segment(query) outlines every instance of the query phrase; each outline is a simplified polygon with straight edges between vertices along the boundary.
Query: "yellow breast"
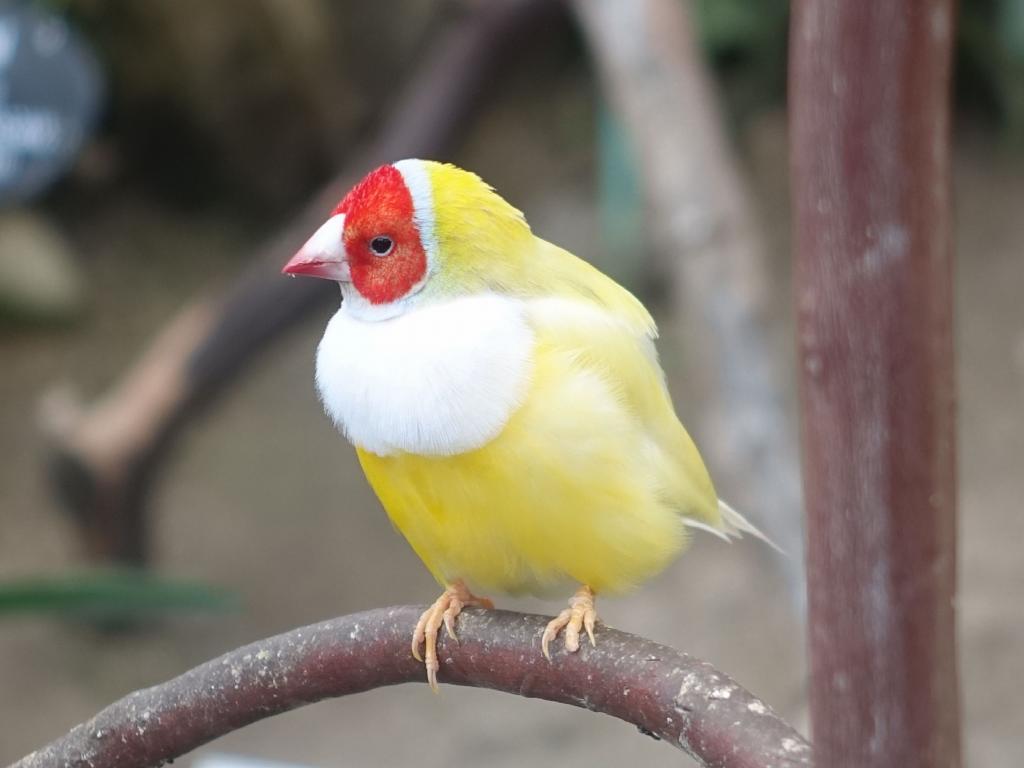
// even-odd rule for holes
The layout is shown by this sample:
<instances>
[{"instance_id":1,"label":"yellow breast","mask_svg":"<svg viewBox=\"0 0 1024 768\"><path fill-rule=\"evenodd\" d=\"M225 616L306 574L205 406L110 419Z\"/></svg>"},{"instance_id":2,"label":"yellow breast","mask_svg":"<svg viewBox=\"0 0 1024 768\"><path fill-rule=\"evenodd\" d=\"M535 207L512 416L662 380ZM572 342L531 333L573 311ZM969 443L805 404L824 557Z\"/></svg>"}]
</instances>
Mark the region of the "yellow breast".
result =
<instances>
[{"instance_id":1,"label":"yellow breast","mask_svg":"<svg viewBox=\"0 0 1024 768\"><path fill-rule=\"evenodd\" d=\"M497 437L481 447L454 455L419 455L402 451L383 456L358 448L359 458L367 477L392 520L437 579L443 583L461 577L482 590L541 593L568 580L588 585L598 592L623 591L659 572L685 544L684 515L717 524L717 497L698 454L674 413L649 341L595 306L574 301L541 299L529 304L535 338L528 394Z\"/></svg>"}]
</instances>

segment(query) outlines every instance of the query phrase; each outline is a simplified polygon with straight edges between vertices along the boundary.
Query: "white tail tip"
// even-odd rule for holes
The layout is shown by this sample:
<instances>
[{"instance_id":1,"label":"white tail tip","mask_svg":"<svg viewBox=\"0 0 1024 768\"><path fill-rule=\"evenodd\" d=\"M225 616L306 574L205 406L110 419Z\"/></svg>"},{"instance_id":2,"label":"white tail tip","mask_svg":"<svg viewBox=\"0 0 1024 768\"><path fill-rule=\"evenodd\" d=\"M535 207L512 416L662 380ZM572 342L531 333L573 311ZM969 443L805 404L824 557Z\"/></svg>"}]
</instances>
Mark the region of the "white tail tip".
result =
<instances>
[{"instance_id":1,"label":"white tail tip","mask_svg":"<svg viewBox=\"0 0 1024 768\"><path fill-rule=\"evenodd\" d=\"M733 538L739 538L747 534L759 539L767 544L781 554L786 554L779 546L738 512L719 498L718 504L721 517L721 525L717 528L702 522L688 518L684 518L685 524L690 527L702 530L727 541Z\"/></svg>"}]
</instances>

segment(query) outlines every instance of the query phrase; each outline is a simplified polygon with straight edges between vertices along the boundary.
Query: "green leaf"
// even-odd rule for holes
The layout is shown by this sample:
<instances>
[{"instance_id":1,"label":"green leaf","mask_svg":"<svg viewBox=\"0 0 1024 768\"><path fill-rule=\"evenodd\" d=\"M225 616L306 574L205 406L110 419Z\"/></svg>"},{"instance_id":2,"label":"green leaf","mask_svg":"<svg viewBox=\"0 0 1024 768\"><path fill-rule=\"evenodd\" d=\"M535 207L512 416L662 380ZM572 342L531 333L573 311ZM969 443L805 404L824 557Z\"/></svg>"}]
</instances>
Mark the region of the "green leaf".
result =
<instances>
[{"instance_id":1,"label":"green leaf","mask_svg":"<svg viewBox=\"0 0 1024 768\"><path fill-rule=\"evenodd\" d=\"M171 613L222 612L238 608L237 597L228 592L200 583L165 579L144 571L125 569L91 571L52 577L34 577L0 583L0 618L18 615L34 615L47 614L99 620L120 621Z\"/></svg>"},{"instance_id":2,"label":"green leaf","mask_svg":"<svg viewBox=\"0 0 1024 768\"><path fill-rule=\"evenodd\" d=\"M785 35L785 20L787 16L787 3L777 0L698 0L694 7L699 35L706 49L713 53L739 49L748 53L768 45L773 47L774 39Z\"/></svg>"},{"instance_id":3,"label":"green leaf","mask_svg":"<svg viewBox=\"0 0 1024 768\"><path fill-rule=\"evenodd\" d=\"M601 222L607 261L599 266L617 280L637 289L646 249L650 246L646 236L643 194L627 131L612 111L602 101L598 110L598 132L597 136Z\"/></svg>"},{"instance_id":4,"label":"green leaf","mask_svg":"<svg viewBox=\"0 0 1024 768\"><path fill-rule=\"evenodd\" d=\"M1018 63L1024 62L1024 3L1019 0L1001 0L998 5L997 13L998 19L996 26L997 32L1010 58Z\"/></svg>"}]
</instances>

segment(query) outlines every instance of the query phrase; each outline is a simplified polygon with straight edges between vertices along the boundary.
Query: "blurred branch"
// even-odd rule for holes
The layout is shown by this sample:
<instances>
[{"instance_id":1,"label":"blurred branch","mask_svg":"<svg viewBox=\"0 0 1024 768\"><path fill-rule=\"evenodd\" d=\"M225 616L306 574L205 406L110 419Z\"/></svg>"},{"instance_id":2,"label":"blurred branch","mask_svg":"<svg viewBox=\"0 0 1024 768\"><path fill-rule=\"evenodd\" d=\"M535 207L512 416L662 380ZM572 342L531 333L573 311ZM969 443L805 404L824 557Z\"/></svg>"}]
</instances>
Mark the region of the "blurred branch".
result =
<instances>
[{"instance_id":1,"label":"blurred branch","mask_svg":"<svg viewBox=\"0 0 1024 768\"><path fill-rule=\"evenodd\" d=\"M272 341L322 303L337 298L336 288L321 281L291 281L280 278L279 269L358 178L376 165L406 157L436 157L447 153L490 86L498 65L526 48L523 44L546 23L561 23L561 6L548 0L494 0L476 5L440 35L395 101L397 106L371 146L352 154L353 162L314 197L301 213L258 251L253 264L225 298L200 297L167 324L141 358L97 403L83 407L68 392L57 392L44 400L43 421L53 447L51 471L56 489L78 521L90 555L96 559L141 564L148 560L148 537L145 505L166 452L200 407L222 391Z\"/></svg>"},{"instance_id":2,"label":"blurred branch","mask_svg":"<svg viewBox=\"0 0 1024 768\"><path fill-rule=\"evenodd\" d=\"M491 689L569 704L616 717L691 754L701 765L723 768L758 768L811 765L811 749L805 740L764 704L712 666L663 645L601 626L596 649L585 646L578 654L557 653L552 664L540 654L539 639L548 618L509 612L469 609L459 617L457 644L443 639L439 649L443 682ZM400 683L425 681L424 668L409 655L410 631L424 607L408 606L372 610L297 629L232 651L161 685L129 694L58 740L15 763L12 768L157 766L251 722L318 701Z\"/></svg>"},{"instance_id":3,"label":"blurred branch","mask_svg":"<svg viewBox=\"0 0 1024 768\"><path fill-rule=\"evenodd\" d=\"M702 372L709 379L702 383L709 393L700 432L718 476L729 478L723 485L731 503L753 519L791 556L784 561L795 603L804 605L802 518L795 433L784 412L786 361L779 359L769 337L770 297L768 289L768 264L762 239L737 162L729 146L712 87L687 10L689 3L678 0L572 0L570 4L582 25L612 103L628 130L651 211L650 218L664 268L669 271L677 305L686 309L690 326L701 330L687 337L694 342L692 370Z\"/></svg>"}]
</instances>

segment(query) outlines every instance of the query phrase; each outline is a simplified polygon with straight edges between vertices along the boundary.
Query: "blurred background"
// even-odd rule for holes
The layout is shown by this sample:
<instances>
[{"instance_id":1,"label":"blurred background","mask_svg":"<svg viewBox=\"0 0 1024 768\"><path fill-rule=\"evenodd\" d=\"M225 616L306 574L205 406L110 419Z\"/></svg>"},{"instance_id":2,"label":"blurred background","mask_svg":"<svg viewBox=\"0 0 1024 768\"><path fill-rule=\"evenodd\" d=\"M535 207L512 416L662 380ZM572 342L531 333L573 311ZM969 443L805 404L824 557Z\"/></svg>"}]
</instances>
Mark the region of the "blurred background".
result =
<instances>
[{"instance_id":1,"label":"blurred background","mask_svg":"<svg viewBox=\"0 0 1024 768\"><path fill-rule=\"evenodd\" d=\"M788 9L783 0L665 0L684 26L666 23L667 71L679 75L685 109L650 112L661 94L636 76L637 51L609 42L654 33L583 8L536 0L336 2L305 0L196 0L0 2L0 763L19 758L133 689L158 683L235 646L303 624L371 607L433 600L437 587L388 521L362 478L353 453L322 414L312 386L313 354L337 295L312 281L285 281L276 271L350 183L379 163L422 154L475 170L524 211L535 232L590 260L631 288L652 308L663 331L659 347L682 421L691 425L723 494L785 545L788 560L746 539L732 547L706 536L659 578L629 597L602 603L605 622L688 651L726 671L807 732L790 271L785 98ZM960 399L960 632L967 763L994 767L1017 765L1023 752L1024 518L1017 507L1024 492L1024 82L1024 0L963 0L956 31L955 152L957 334ZM180 761L187 766L214 752L309 766L380 764L601 765L637 758L649 765L679 764L678 754L616 721L550 703L447 687L436 697L419 684L316 705L245 728ZM638 115L681 147L664 157L697 213L681 229L666 220L678 206L650 181L660 146ZM499 600L501 606L552 613L555 604ZM719 306L733 307L744 322L714 321ZM703 179L683 162L703 157ZM694 241L705 261L685 261Z\"/></svg>"}]
</instances>

